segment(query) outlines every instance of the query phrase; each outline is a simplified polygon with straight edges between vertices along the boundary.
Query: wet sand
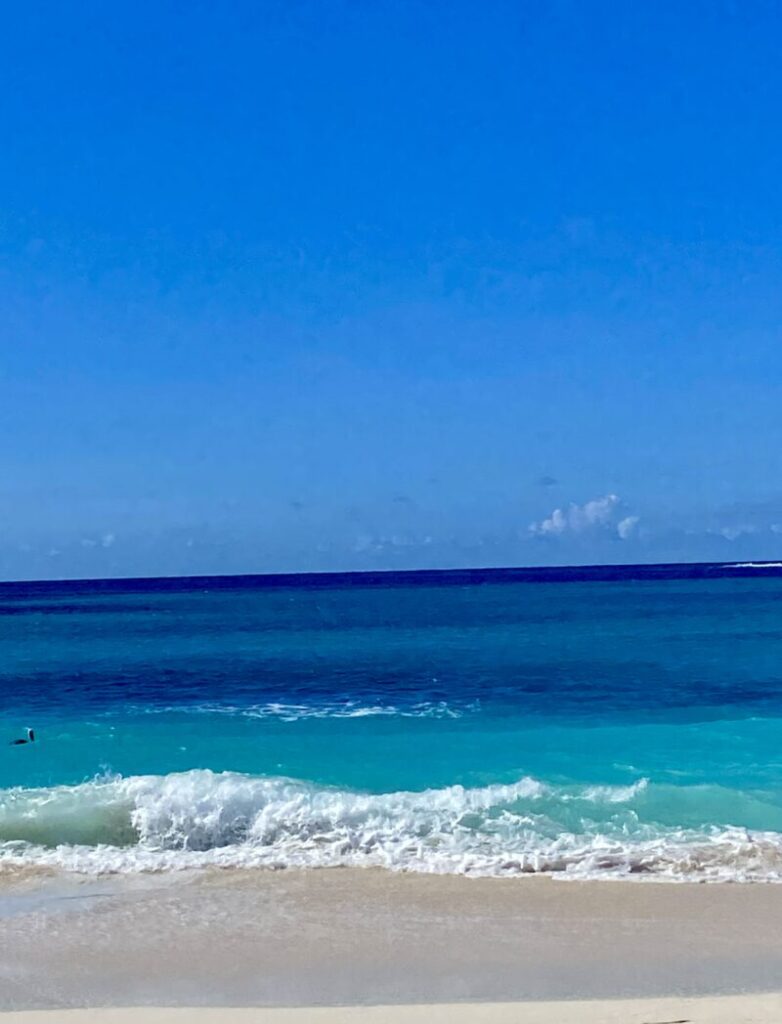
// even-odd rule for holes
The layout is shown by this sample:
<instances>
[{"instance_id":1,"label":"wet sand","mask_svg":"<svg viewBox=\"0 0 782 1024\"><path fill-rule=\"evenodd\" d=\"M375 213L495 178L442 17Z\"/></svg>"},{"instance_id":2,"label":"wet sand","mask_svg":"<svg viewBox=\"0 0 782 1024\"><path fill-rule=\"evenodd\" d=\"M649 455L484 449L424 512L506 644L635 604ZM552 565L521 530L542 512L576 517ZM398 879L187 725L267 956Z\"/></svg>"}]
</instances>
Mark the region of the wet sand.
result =
<instances>
[{"instance_id":1,"label":"wet sand","mask_svg":"<svg viewBox=\"0 0 782 1024\"><path fill-rule=\"evenodd\" d=\"M108 1010L22 1012L3 1015L1 1019L7 1024L98 1024L249 1024L777 1024L782 1018L782 995L749 995L691 999L590 1001L495 1004L447 1004L404 1006L291 1009L179 1009L151 1008Z\"/></svg>"},{"instance_id":2,"label":"wet sand","mask_svg":"<svg viewBox=\"0 0 782 1024\"><path fill-rule=\"evenodd\" d=\"M186 1017L196 1022L267 1021L416 1021L425 1019L404 1004L503 1003L534 1000L529 1006L471 1006L469 1019L489 1022L570 1020L561 1008L548 1011L541 1001L594 999L577 1020L782 1020L782 1006L768 997L749 1014L722 1018L712 1003L705 1017L674 1009L693 995L768 993L782 988L782 886L611 882L566 882L540 878L499 880L347 870L235 872L98 880L22 879L0 886L0 1010L21 1010L90 1007L288 1007L360 1005L360 1017L341 1009L331 1015L226 1014ZM101 1012L100 1020L144 1024L185 1020L147 1009L125 1018ZM673 1003L636 1005L637 1011L602 1000L676 997ZM460 1020L448 1007L428 1006L426 1020ZM395 1011L379 1009L384 1004L398 1004ZM68 1021L59 1011L49 1020ZM661 1017L653 1005L668 1007Z\"/></svg>"}]
</instances>

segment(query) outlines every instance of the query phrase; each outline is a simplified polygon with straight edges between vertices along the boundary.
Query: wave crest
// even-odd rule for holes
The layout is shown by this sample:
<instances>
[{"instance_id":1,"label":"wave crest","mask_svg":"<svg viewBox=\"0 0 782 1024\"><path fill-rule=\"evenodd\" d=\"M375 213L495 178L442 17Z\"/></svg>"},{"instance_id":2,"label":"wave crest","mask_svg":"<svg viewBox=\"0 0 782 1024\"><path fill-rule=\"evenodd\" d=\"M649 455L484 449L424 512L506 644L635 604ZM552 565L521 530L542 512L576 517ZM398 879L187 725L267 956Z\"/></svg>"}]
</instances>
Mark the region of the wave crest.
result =
<instances>
[{"instance_id":1,"label":"wave crest","mask_svg":"<svg viewBox=\"0 0 782 1024\"><path fill-rule=\"evenodd\" d=\"M290 867L377 866L395 870L482 875L560 873L574 877L648 875L656 877L782 880L782 835L718 826L681 828L642 821L643 811L659 797L644 779L630 786L556 787L526 776L513 783L471 788L454 786L417 792L366 794L282 778L196 770L172 775L98 779L82 785L0 791L0 870L37 865L91 873L144 871L207 866L284 868ZM680 788L679 799L695 804L701 796Z\"/></svg>"}]
</instances>

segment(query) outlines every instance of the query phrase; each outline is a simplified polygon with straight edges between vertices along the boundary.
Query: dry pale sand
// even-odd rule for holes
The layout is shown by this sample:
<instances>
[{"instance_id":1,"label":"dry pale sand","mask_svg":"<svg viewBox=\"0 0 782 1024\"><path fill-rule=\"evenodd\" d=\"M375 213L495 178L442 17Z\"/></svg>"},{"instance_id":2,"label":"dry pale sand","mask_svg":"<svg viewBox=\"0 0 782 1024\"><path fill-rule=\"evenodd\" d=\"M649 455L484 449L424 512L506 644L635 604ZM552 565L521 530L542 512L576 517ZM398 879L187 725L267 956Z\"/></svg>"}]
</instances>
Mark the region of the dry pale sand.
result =
<instances>
[{"instance_id":1,"label":"dry pale sand","mask_svg":"<svg viewBox=\"0 0 782 1024\"><path fill-rule=\"evenodd\" d=\"M782 994L667 999L508 1003L444 1004L293 1009L245 1008L148 1008L13 1012L0 1015L3 1024L686 1024L779 1024L782 1019Z\"/></svg>"},{"instance_id":2,"label":"dry pale sand","mask_svg":"<svg viewBox=\"0 0 782 1024\"><path fill-rule=\"evenodd\" d=\"M285 1024L353 1022L483 1021L487 1024L587 1022L752 1021L782 1023L782 1002L778 996L751 995L782 989L782 886L668 884L620 882L569 883L537 878L496 880L392 874L380 871L337 870L309 872L217 872L200 877L166 876L128 880L25 880L0 888L0 1011L55 1011L52 1016L5 1017L19 1021L194 1024L261 1022ZM180 1012L144 1009L69 1016L68 1009L111 1007L201 1007ZM308 1007L358 1007L352 1010L210 1009L216 1007ZM692 1001L694 996L740 996L739 1001Z\"/></svg>"}]
</instances>

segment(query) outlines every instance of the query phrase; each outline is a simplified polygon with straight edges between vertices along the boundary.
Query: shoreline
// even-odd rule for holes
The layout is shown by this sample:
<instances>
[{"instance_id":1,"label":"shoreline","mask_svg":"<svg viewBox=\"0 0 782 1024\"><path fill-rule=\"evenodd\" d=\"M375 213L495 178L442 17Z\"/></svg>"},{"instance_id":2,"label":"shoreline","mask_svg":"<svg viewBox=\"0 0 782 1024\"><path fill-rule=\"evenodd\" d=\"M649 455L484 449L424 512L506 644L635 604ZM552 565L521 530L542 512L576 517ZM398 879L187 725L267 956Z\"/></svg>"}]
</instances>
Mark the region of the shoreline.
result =
<instances>
[{"instance_id":1,"label":"shoreline","mask_svg":"<svg viewBox=\"0 0 782 1024\"><path fill-rule=\"evenodd\" d=\"M777 1024L782 1017L782 993L716 997L542 1002L431 1004L294 1008L159 1007L11 1012L0 1014L0 1019L7 1024L110 1024L267 1024L429 1024Z\"/></svg>"}]
</instances>

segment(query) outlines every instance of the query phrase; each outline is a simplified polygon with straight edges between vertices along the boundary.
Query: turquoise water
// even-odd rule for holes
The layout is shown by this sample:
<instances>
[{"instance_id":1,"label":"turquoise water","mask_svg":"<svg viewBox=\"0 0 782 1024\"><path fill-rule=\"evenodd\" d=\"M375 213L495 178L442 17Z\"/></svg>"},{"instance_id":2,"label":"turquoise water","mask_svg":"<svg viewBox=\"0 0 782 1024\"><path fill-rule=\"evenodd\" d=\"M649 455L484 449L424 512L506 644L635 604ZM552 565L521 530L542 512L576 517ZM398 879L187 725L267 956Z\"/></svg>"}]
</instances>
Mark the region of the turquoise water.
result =
<instances>
[{"instance_id":1,"label":"turquoise water","mask_svg":"<svg viewBox=\"0 0 782 1024\"><path fill-rule=\"evenodd\" d=\"M0 869L40 865L84 871L160 870L204 864L261 866L362 864L409 870L513 875L542 870L566 875L777 879L782 876L782 582L778 569L675 567L343 577L6 585L0 589L0 698L8 742L34 727L35 743L0 747Z\"/></svg>"}]
</instances>

